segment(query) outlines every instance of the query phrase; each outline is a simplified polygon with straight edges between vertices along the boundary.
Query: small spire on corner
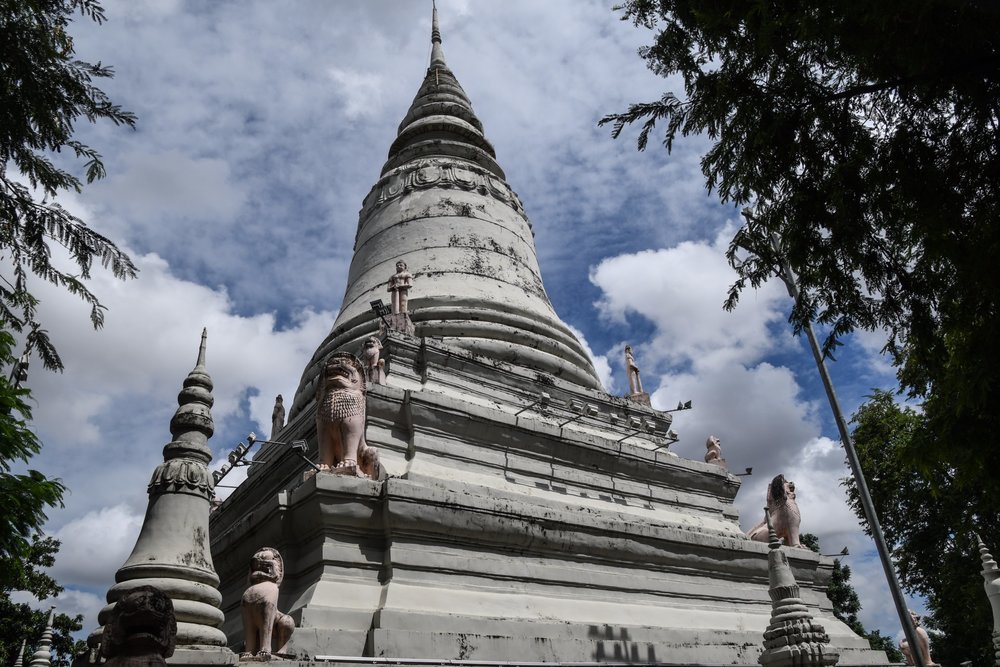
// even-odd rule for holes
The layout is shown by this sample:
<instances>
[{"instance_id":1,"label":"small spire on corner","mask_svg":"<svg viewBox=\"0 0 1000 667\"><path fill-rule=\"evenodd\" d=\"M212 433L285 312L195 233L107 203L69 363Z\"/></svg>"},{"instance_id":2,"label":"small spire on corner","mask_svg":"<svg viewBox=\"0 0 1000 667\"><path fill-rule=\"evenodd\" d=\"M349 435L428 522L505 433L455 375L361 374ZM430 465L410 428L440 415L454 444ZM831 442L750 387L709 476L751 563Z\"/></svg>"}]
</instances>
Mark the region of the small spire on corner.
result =
<instances>
[{"instance_id":1,"label":"small spire on corner","mask_svg":"<svg viewBox=\"0 0 1000 667\"><path fill-rule=\"evenodd\" d=\"M201 336L201 340L199 348L198 358L196 363L196 367L200 366L204 368L205 362L205 357L207 338L207 327L204 327Z\"/></svg>"},{"instance_id":2,"label":"small spire on corner","mask_svg":"<svg viewBox=\"0 0 1000 667\"><path fill-rule=\"evenodd\" d=\"M431 61L431 66L437 65L445 65L443 50L441 46L442 40L439 25L438 14L436 4L436 0L432 0L432 23L431 40L432 44Z\"/></svg>"}]
</instances>

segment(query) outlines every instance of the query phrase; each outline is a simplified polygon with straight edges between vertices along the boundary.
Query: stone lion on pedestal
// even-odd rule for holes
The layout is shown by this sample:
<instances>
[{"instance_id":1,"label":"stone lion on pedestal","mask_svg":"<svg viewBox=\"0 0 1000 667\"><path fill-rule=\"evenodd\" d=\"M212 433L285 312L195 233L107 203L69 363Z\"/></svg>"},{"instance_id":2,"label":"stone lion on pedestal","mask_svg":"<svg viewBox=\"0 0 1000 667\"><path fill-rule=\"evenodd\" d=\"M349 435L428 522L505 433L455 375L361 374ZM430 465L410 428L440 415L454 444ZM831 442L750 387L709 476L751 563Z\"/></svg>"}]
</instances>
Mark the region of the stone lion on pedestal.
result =
<instances>
[{"instance_id":1,"label":"stone lion on pedestal","mask_svg":"<svg viewBox=\"0 0 1000 667\"><path fill-rule=\"evenodd\" d=\"M270 660L272 653L279 654L284 653L295 626L292 617L277 610L280 583L283 579L283 561L279 551L269 547L263 547L252 556L248 578L249 586L243 594L241 605L245 647L240 660ZM272 652L272 644L277 647Z\"/></svg>"},{"instance_id":2,"label":"stone lion on pedestal","mask_svg":"<svg viewBox=\"0 0 1000 667\"><path fill-rule=\"evenodd\" d=\"M368 446L365 439L366 417L366 388L364 368L359 360L352 354L340 352L329 357L322 370L317 397L317 432L320 466L320 470L375 479L378 477L379 459L377 449Z\"/></svg>"},{"instance_id":3,"label":"stone lion on pedestal","mask_svg":"<svg viewBox=\"0 0 1000 667\"><path fill-rule=\"evenodd\" d=\"M104 664L110 667L166 667L166 659L174 653L177 629L176 617L171 599L156 587L145 585L130 590L119 599L111 613L110 620L104 629L101 645L101 651L106 660Z\"/></svg>"},{"instance_id":4,"label":"stone lion on pedestal","mask_svg":"<svg viewBox=\"0 0 1000 667\"><path fill-rule=\"evenodd\" d=\"M766 505L771 517L773 527L778 537L783 539L785 545L791 547L807 548L800 543L800 512L796 501L795 486L793 482L786 480L783 474L778 474L771 482L768 488ZM752 540L766 543L770 540L766 521L762 521L747 532L747 537Z\"/></svg>"}]
</instances>

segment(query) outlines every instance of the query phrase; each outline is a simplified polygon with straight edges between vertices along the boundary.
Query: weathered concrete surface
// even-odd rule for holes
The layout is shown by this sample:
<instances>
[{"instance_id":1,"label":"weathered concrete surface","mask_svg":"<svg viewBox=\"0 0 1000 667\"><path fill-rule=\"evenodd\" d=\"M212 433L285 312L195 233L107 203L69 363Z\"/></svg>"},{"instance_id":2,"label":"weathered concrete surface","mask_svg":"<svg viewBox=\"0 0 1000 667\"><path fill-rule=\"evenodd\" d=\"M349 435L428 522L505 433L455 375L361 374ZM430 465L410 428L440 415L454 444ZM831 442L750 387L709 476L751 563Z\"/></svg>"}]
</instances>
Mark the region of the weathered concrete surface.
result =
<instances>
[{"instance_id":1,"label":"weathered concrete surface","mask_svg":"<svg viewBox=\"0 0 1000 667\"><path fill-rule=\"evenodd\" d=\"M379 449L383 473L371 480L324 474L302 480L306 465L282 444L266 445L255 457L248 479L212 516L211 535L230 647L240 650L239 601L248 557L263 544L278 548L285 557L286 575L279 603L298 623L288 649L300 656L382 656L404 665L417 659L579 663L756 664L770 616L766 546L745 539L732 504L740 481L718 465L680 459L668 451L671 417L641 402L605 394L583 346L554 312L542 285L530 225L464 92L444 60L435 17L431 65L393 143L379 180L363 202L344 301L336 321L303 374L281 440L305 440L316 457L315 393L322 363L332 352L360 353L363 341L379 329L368 302L387 297L387 282L401 260L414 278L407 305L416 336L387 331L382 352L386 382L368 388L366 440ZM799 550L788 557L804 603L826 628L843 664L884 664L887 659L833 617L824 591L833 561Z\"/></svg>"},{"instance_id":2,"label":"weathered concrete surface","mask_svg":"<svg viewBox=\"0 0 1000 667\"><path fill-rule=\"evenodd\" d=\"M280 603L298 622L289 649L301 656L340 655L523 661L623 661L705 664L755 664L770 615L766 547L743 537L732 504L740 481L719 466L677 458L662 447L670 418L649 408L528 369L506 366L444 343L391 334L385 342L387 385L368 387L368 442L380 450L387 477L380 481L321 474L302 482L303 463L278 444L269 446L256 455L251 477L213 516L211 531L231 648L240 649L237 602L244 583L246 558L261 544L276 546L286 557L286 575ZM792 550L789 561L811 613L825 625L845 664L880 664L886 660L835 618L823 592L833 562L805 550ZM305 439L315 448L315 428L308 409L286 427L284 439ZM623 440L632 418L654 425L653 433ZM597 416L570 421L572 401L597 407ZM529 406L543 388L550 398L544 414Z\"/></svg>"}]
</instances>

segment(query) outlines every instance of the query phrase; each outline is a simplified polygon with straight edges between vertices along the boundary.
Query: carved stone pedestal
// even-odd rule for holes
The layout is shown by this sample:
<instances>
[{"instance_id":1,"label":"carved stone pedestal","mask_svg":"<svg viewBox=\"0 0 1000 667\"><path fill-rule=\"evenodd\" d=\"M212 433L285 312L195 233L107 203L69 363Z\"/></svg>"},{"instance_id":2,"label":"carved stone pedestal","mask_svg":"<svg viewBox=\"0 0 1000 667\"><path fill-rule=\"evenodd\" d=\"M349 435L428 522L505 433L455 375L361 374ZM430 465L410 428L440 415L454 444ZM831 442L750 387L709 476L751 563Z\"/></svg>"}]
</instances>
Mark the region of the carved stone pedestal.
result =
<instances>
[{"instance_id":1,"label":"carved stone pedestal","mask_svg":"<svg viewBox=\"0 0 1000 667\"><path fill-rule=\"evenodd\" d=\"M651 400L649 394L645 392L635 392L627 395L627 399L634 402L647 406L651 406Z\"/></svg>"}]
</instances>

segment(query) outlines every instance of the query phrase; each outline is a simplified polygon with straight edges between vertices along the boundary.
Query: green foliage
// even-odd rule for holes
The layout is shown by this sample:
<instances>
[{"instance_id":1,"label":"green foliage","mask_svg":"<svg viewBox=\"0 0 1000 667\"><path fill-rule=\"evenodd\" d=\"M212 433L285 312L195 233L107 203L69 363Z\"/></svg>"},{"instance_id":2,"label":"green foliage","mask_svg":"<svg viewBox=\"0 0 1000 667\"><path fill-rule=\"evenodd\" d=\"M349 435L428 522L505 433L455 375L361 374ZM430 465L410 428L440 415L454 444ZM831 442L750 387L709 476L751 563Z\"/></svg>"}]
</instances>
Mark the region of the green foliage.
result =
<instances>
[{"instance_id":1,"label":"green foliage","mask_svg":"<svg viewBox=\"0 0 1000 667\"><path fill-rule=\"evenodd\" d=\"M12 602L9 594L14 591L28 591L40 602L61 592L62 588L41 569L53 566L55 555L59 548L59 541L36 534L21 558L0 558L0 618L4 619L0 626L0 664L9 665L13 663L24 639L28 640L26 665L47 623L49 609L35 610L29 604ZM87 648L85 642L73 640L72 634L82 629L82 616L70 617L64 614L56 614L53 619L52 666L57 667L68 667L74 656Z\"/></svg>"},{"instance_id":2,"label":"green foliage","mask_svg":"<svg viewBox=\"0 0 1000 667\"><path fill-rule=\"evenodd\" d=\"M46 519L44 509L59 504L65 487L57 480L50 480L34 469L15 474L12 470L13 462L18 461L27 464L30 458L40 450L40 443L28 426L31 415L30 408L26 402L29 392L10 383L7 370L15 363L10 352L14 337L0 327L0 506L3 510L0 514L0 581L7 581L4 570L25 557L30 544L28 537L32 532L39 529Z\"/></svg>"},{"instance_id":3,"label":"green foliage","mask_svg":"<svg viewBox=\"0 0 1000 667\"><path fill-rule=\"evenodd\" d=\"M856 633L869 640L872 649L885 651L890 662L903 662L902 654L891 638L883 636L878 630L868 632L858 618L858 614L861 610L861 603L857 593L850 582L851 570L839 559L835 559L830 582L827 589L827 595L832 602L834 616L845 623ZM821 553L818 536L810 533L800 535L801 543L816 553Z\"/></svg>"},{"instance_id":4,"label":"green foliage","mask_svg":"<svg viewBox=\"0 0 1000 667\"><path fill-rule=\"evenodd\" d=\"M993 650L990 640L992 616L980 574L981 564L971 531L977 530L986 540L1000 533L1000 513L993 497L984 491L960 486L952 469L940 464L932 467L912 463L936 435L928 430L927 416L897 404L890 393L878 391L854 415L854 443L902 585L910 592L925 596L930 615L923 623L942 634L931 633L934 661L944 664L958 664L967 660L984 667L993 663ZM851 506L869 534L853 477L845 480Z\"/></svg>"},{"instance_id":5,"label":"green foliage","mask_svg":"<svg viewBox=\"0 0 1000 667\"><path fill-rule=\"evenodd\" d=\"M17 332L27 329L28 344L37 352L47 368L61 370L63 364L45 332L36 320L38 300L27 289L30 275L65 288L91 305L91 322L96 329L103 325L103 307L85 284L95 260L119 278L135 277L137 271L131 260L112 243L52 199L62 190L81 190L82 181L56 164L53 155L65 152L83 160L87 183L104 176L105 172L101 157L95 150L73 138L74 124L81 116L92 123L104 118L118 125L134 126L135 116L112 103L92 81L113 76L112 68L75 59L73 41L66 30L75 12L100 24L105 17L97 0L0 0L0 260L0 322ZM78 273L65 272L52 262L50 243L60 244L67 251Z\"/></svg>"},{"instance_id":6,"label":"green foliage","mask_svg":"<svg viewBox=\"0 0 1000 667\"><path fill-rule=\"evenodd\" d=\"M652 32L652 43L639 52L653 72L674 78L683 89L602 119L617 137L629 123L643 123L638 146L644 148L656 124L663 128L667 150L679 136L702 133L713 142L700 163L708 185L726 202L751 207L727 254L738 275L726 305L733 308L743 289L758 286L775 274L780 260L770 242L775 236L798 278L803 293L791 315L796 327L817 320L830 331L824 350L831 353L843 335L855 329L886 330L902 391L923 399L930 430L941 436L925 448L919 463L925 471L949 467L957 484L1000 498L1000 476L992 474L1000 462L1000 392L996 378L1000 362L1000 274L992 264L1000 248L1000 60L1000 14L993 3L938 0L887 2L807 0L777 4L763 0L624 0L622 18Z\"/></svg>"}]
</instances>

